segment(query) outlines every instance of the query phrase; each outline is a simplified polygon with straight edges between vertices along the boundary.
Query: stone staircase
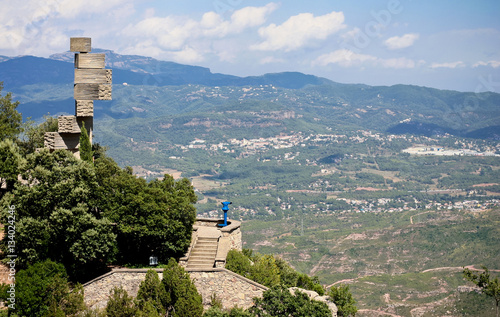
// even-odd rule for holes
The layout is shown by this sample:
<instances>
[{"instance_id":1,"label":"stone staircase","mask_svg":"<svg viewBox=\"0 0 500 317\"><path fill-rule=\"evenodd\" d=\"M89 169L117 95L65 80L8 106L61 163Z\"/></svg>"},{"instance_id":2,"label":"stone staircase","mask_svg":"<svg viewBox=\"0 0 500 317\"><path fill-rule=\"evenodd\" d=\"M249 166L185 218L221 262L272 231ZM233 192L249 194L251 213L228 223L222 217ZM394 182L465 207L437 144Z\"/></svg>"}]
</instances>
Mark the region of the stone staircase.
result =
<instances>
[{"instance_id":1,"label":"stone staircase","mask_svg":"<svg viewBox=\"0 0 500 317\"><path fill-rule=\"evenodd\" d=\"M213 268L215 263L215 259L217 254L218 244L219 237L207 237L199 236L193 248L190 253L189 258L187 262L187 269L202 268Z\"/></svg>"}]
</instances>

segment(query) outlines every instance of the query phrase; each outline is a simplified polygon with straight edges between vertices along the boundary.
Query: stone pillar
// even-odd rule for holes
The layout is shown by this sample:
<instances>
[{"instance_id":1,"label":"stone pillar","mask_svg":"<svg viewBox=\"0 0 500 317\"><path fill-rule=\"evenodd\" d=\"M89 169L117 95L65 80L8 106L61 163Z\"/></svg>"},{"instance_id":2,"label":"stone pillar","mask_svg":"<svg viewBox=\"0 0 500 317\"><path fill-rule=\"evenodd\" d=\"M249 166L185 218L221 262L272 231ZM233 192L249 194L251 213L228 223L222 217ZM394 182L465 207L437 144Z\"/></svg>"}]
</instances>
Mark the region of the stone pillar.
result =
<instances>
[{"instance_id":1,"label":"stone pillar","mask_svg":"<svg viewBox=\"0 0 500 317\"><path fill-rule=\"evenodd\" d=\"M79 141L81 128L83 124L89 134L90 141L92 144L93 130L93 118L94 100L111 100L112 85L112 70L108 69L104 69L105 65L105 54L89 54L91 51L91 38L81 37L70 39L70 51L75 52L75 66L74 87L75 109L75 116L63 116L59 117L59 121L58 132L45 133L45 147L52 150L59 149L67 149L79 156Z\"/></svg>"}]
</instances>

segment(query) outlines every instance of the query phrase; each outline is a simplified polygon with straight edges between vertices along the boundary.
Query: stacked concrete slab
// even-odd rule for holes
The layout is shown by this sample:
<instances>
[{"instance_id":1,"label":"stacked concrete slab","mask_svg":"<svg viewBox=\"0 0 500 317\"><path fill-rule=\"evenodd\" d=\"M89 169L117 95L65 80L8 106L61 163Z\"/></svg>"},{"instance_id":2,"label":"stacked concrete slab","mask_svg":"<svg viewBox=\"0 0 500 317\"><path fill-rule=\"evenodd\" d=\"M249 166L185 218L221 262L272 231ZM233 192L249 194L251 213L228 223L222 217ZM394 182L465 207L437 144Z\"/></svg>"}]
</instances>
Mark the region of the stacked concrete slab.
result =
<instances>
[{"instance_id":1,"label":"stacked concrete slab","mask_svg":"<svg viewBox=\"0 0 500 317\"><path fill-rule=\"evenodd\" d=\"M111 100L112 85L112 70L105 69L105 54L89 54L91 51L91 38L78 37L80 38L70 38L70 51L75 52L75 56L74 63L75 67L74 86L75 110L75 116L60 116L58 120L58 132L47 132L45 135L45 147L52 150L59 149L65 149L70 151L79 157L79 143L81 128L84 124L89 134L90 140L92 143L94 107L94 100Z\"/></svg>"}]
</instances>

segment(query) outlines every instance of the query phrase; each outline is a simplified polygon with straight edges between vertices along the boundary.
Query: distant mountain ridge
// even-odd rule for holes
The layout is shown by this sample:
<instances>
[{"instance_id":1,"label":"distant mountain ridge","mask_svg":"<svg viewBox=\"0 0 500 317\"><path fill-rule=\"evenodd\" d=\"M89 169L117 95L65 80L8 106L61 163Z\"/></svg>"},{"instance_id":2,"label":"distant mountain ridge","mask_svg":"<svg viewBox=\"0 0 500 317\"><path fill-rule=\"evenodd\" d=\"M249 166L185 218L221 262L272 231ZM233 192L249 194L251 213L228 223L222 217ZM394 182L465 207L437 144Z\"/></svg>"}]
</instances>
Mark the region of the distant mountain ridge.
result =
<instances>
[{"instance_id":1,"label":"distant mountain ridge","mask_svg":"<svg viewBox=\"0 0 500 317\"><path fill-rule=\"evenodd\" d=\"M113 69L113 100L109 102L99 102L95 103L96 119L117 119L152 118L203 114L208 117L219 111L240 112L251 103L252 112L259 112L270 105L278 106L279 110L293 111L301 118L310 118L309 124L322 121L323 127L346 129L368 128L376 131L400 134L441 135L446 133L477 138L498 139L500 134L500 94L488 92L477 94L470 92L449 91L411 85L371 86L360 84L341 84L322 78L297 72L286 72L244 77L213 73L207 68L162 61L149 57L133 55L121 55L108 50L93 49L93 53L103 53L107 55L108 68ZM4 92L13 92L13 98L21 102L19 109L25 118L30 117L38 121L47 113L54 115L69 114L74 111L73 87L74 73L74 52L65 52L45 58L31 56L9 57L0 56L0 81L4 81Z\"/></svg>"},{"instance_id":2,"label":"distant mountain ridge","mask_svg":"<svg viewBox=\"0 0 500 317\"><path fill-rule=\"evenodd\" d=\"M309 85L317 85L334 83L327 79L295 72L288 72L268 74L257 76L241 77L211 72L207 67L193 66L158 60L153 58L135 55L121 55L109 50L94 49L93 53L105 53L107 68L113 69L113 84L120 84L126 83L131 85L162 86L196 84L210 86L237 86L272 85L284 88L299 89ZM50 59L32 56L8 57L0 57L0 80L5 82L6 87L18 87L26 85L45 83L54 84L68 84L73 82L73 67L74 53L68 52L50 55Z\"/></svg>"}]
</instances>

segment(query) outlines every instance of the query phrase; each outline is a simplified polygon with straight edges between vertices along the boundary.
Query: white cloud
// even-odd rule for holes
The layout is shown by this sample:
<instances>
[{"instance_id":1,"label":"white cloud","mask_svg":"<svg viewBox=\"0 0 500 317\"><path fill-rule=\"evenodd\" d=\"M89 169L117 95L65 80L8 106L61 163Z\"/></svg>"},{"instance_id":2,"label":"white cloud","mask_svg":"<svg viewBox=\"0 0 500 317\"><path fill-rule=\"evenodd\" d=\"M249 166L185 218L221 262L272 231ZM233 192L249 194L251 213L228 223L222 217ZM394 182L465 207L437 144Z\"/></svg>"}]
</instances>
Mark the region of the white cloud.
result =
<instances>
[{"instance_id":1,"label":"white cloud","mask_svg":"<svg viewBox=\"0 0 500 317\"><path fill-rule=\"evenodd\" d=\"M171 56L176 62L197 62L203 59L202 54L213 53L217 55L223 60L232 60L232 54L223 54L214 47L212 40L221 39L235 34L239 34L250 28L264 24L269 14L278 8L277 4L270 3L262 7L245 7L234 12L229 19L225 20L221 15L215 12L208 12L203 15L200 20L177 16L155 17L148 17L137 23L128 25L122 32L122 36L127 37L134 42L133 46L138 50L130 52L140 53L145 47L154 46L147 43L155 43L159 50L155 50L157 57Z\"/></svg>"},{"instance_id":2,"label":"white cloud","mask_svg":"<svg viewBox=\"0 0 500 317\"><path fill-rule=\"evenodd\" d=\"M357 37L362 31L360 28L356 27L342 34L341 36L345 41L351 40Z\"/></svg>"},{"instance_id":3,"label":"white cloud","mask_svg":"<svg viewBox=\"0 0 500 317\"><path fill-rule=\"evenodd\" d=\"M302 13L291 17L281 25L272 24L266 27L259 28L259 35L266 40L259 44L252 46L252 49L258 50L273 51L279 50L290 51L298 49L306 45L312 40L323 40L347 26L344 23L344 13L335 11L325 15L316 17L310 13Z\"/></svg>"},{"instance_id":4,"label":"white cloud","mask_svg":"<svg viewBox=\"0 0 500 317\"><path fill-rule=\"evenodd\" d=\"M415 41L419 38L419 34L413 33L409 34L406 34L400 37L396 36L392 37L388 39L384 42L388 49L393 50L401 49L409 47L413 45Z\"/></svg>"},{"instance_id":5,"label":"white cloud","mask_svg":"<svg viewBox=\"0 0 500 317\"><path fill-rule=\"evenodd\" d=\"M496 68L500 67L500 61L490 60L492 61L483 62L485 61L480 61L474 64L473 67L485 66L489 66L495 68Z\"/></svg>"},{"instance_id":6,"label":"white cloud","mask_svg":"<svg viewBox=\"0 0 500 317\"><path fill-rule=\"evenodd\" d=\"M415 62L414 60L406 58L387 58L389 59L380 58L370 55L356 53L347 49L340 49L330 53L321 55L312 62L312 66L326 66L330 64L337 64L343 67L364 66L368 65L371 66L380 66L384 68L405 69L414 68L425 63L422 61Z\"/></svg>"},{"instance_id":7,"label":"white cloud","mask_svg":"<svg viewBox=\"0 0 500 317\"><path fill-rule=\"evenodd\" d=\"M464 67L466 66L464 62L462 61L456 61L456 62L438 63L432 63L430 66L430 68L449 68L453 69L459 67Z\"/></svg>"},{"instance_id":8,"label":"white cloud","mask_svg":"<svg viewBox=\"0 0 500 317\"><path fill-rule=\"evenodd\" d=\"M360 65L366 62L374 62L378 59L372 55L359 54L347 49L340 49L333 52L319 56L316 60L313 61L313 66L325 66L329 64L339 64L340 66L347 67L358 65Z\"/></svg>"},{"instance_id":9,"label":"white cloud","mask_svg":"<svg viewBox=\"0 0 500 317\"><path fill-rule=\"evenodd\" d=\"M278 4L270 3L262 7L246 7L236 11L232 14L230 20L225 20L218 14L214 12L208 12L204 14L202 19L199 24L200 28L200 33L206 36L222 38L230 34L237 34L249 28L256 27L264 24L269 14L278 8Z\"/></svg>"},{"instance_id":10,"label":"white cloud","mask_svg":"<svg viewBox=\"0 0 500 317\"><path fill-rule=\"evenodd\" d=\"M177 62L190 64L191 63L197 63L203 61L204 59L203 55L198 52L198 51L191 47L187 46L182 49L183 50L172 52L168 52L166 55L167 58L177 61Z\"/></svg>"},{"instance_id":11,"label":"white cloud","mask_svg":"<svg viewBox=\"0 0 500 317\"><path fill-rule=\"evenodd\" d=\"M231 19L231 26L234 31L240 31L247 28L260 26L266 22L267 16L278 8L278 5L274 3L270 3L263 7L246 7L242 9L236 11L232 14Z\"/></svg>"},{"instance_id":12,"label":"white cloud","mask_svg":"<svg viewBox=\"0 0 500 317\"><path fill-rule=\"evenodd\" d=\"M125 20L134 10L132 4L134 0L26 0L13 3L0 11L0 49L3 54L21 55L30 54L41 56L46 56L69 48L69 36L91 36L94 40L107 33L116 33L116 22Z\"/></svg>"},{"instance_id":13,"label":"white cloud","mask_svg":"<svg viewBox=\"0 0 500 317\"><path fill-rule=\"evenodd\" d=\"M400 69L411 68L415 68L416 64L413 60L406 58L391 58L389 59L379 59L379 62L383 67L388 68Z\"/></svg>"},{"instance_id":14,"label":"white cloud","mask_svg":"<svg viewBox=\"0 0 500 317\"><path fill-rule=\"evenodd\" d=\"M271 56L267 56L269 57L265 57L260 60L259 63L263 65L266 64L284 63L285 63L285 60L280 58L278 58Z\"/></svg>"},{"instance_id":15,"label":"white cloud","mask_svg":"<svg viewBox=\"0 0 500 317\"><path fill-rule=\"evenodd\" d=\"M73 18L81 16L83 14L89 14L101 13L105 14L109 11L116 7L123 6L131 2L133 0L49 0L49 2L55 3L58 13L64 18Z\"/></svg>"}]
</instances>

